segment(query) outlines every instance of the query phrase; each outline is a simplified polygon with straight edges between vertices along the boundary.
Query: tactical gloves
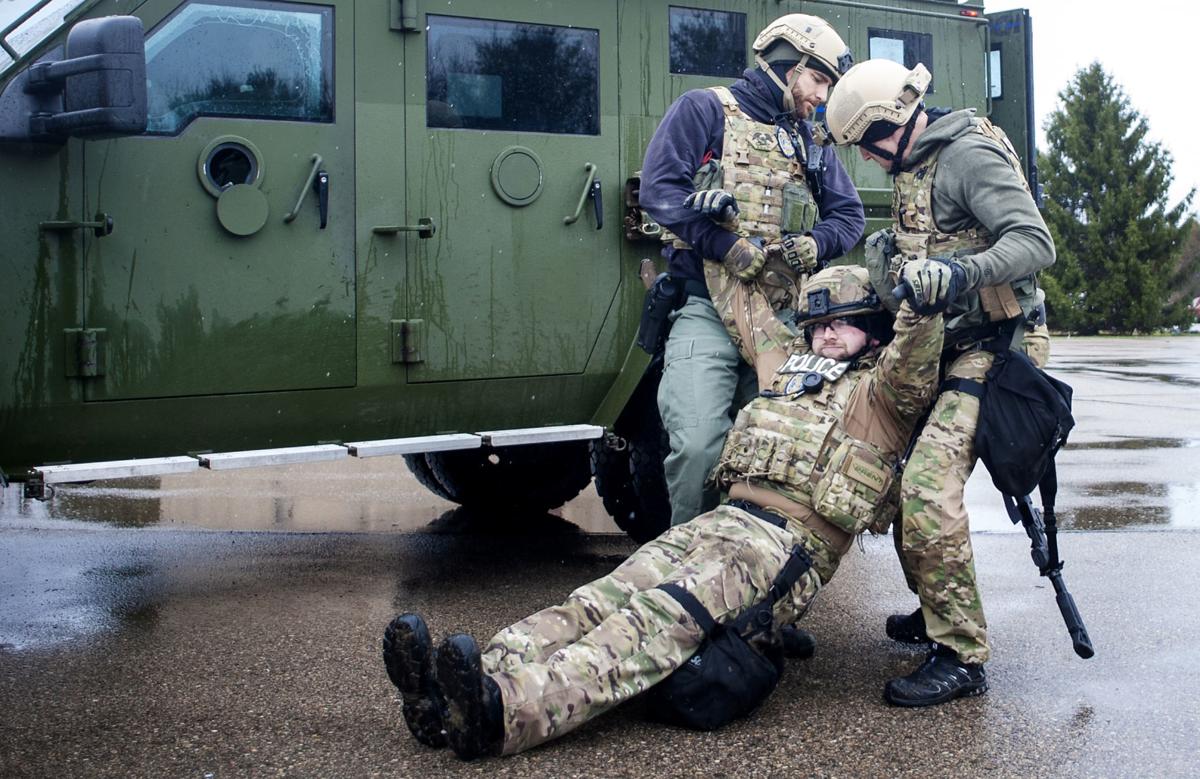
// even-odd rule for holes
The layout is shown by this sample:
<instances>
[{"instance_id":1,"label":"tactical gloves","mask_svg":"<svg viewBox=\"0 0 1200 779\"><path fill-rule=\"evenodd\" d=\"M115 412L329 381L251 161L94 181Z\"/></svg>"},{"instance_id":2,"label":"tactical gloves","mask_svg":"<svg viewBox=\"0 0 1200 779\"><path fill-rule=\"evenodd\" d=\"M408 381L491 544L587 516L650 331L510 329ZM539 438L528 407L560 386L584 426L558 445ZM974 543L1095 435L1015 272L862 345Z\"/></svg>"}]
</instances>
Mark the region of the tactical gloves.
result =
<instances>
[{"instance_id":1,"label":"tactical gloves","mask_svg":"<svg viewBox=\"0 0 1200 779\"><path fill-rule=\"evenodd\" d=\"M899 299L908 298L912 307L920 315L930 315L942 312L966 289L966 276L964 268L957 262L941 258L931 258L906 262L900 270L900 283L893 291L893 296Z\"/></svg>"},{"instance_id":2,"label":"tactical gloves","mask_svg":"<svg viewBox=\"0 0 1200 779\"><path fill-rule=\"evenodd\" d=\"M685 206L723 225L728 226L736 223L739 208L733 195L722 189L699 190L688 196L684 202Z\"/></svg>"},{"instance_id":3,"label":"tactical gloves","mask_svg":"<svg viewBox=\"0 0 1200 779\"><path fill-rule=\"evenodd\" d=\"M745 238L739 238L722 258L722 262L727 270L741 281L752 281L761 273L766 261L766 254L758 247Z\"/></svg>"},{"instance_id":4,"label":"tactical gloves","mask_svg":"<svg viewBox=\"0 0 1200 779\"><path fill-rule=\"evenodd\" d=\"M785 236L779 241L767 245L766 253L770 259L777 256L798 274L804 275L809 274L817 270L817 243L810 235L790 234Z\"/></svg>"}]
</instances>

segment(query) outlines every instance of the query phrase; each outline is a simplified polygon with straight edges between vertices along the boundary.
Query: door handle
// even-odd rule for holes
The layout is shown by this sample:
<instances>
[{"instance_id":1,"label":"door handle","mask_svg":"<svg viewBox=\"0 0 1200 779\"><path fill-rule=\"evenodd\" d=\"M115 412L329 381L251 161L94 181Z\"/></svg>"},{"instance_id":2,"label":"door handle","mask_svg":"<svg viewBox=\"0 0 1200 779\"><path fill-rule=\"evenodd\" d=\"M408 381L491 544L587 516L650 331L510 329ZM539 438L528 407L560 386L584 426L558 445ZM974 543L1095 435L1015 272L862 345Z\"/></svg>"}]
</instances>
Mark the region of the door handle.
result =
<instances>
[{"instance_id":1,"label":"door handle","mask_svg":"<svg viewBox=\"0 0 1200 779\"><path fill-rule=\"evenodd\" d=\"M319 209L319 229L326 229L328 218L329 196L329 174L324 170L319 170L314 180L313 187L317 193Z\"/></svg>"},{"instance_id":2,"label":"door handle","mask_svg":"<svg viewBox=\"0 0 1200 779\"><path fill-rule=\"evenodd\" d=\"M585 202L590 196L594 198L593 192L595 187L598 187L597 172L597 168L593 163L587 162L584 167L587 176L583 190L580 195L579 199L573 214L563 218L563 222L566 226L572 224L579 219Z\"/></svg>"},{"instance_id":3,"label":"door handle","mask_svg":"<svg viewBox=\"0 0 1200 779\"><path fill-rule=\"evenodd\" d=\"M311 158L312 164L309 174L302 188L295 205L291 211L284 216L284 223L290 223L295 220L305 200L310 189L314 188L315 183L323 162L322 157L318 154L313 154ZM324 227L324 219L321 226Z\"/></svg>"},{"instance_id":4,"label":"door handle","mask_svg":"<svg viewBox=\"0 0 1200 779\"><path fill-rule=\"evenodd\" d=\"M394 235L400 232L417 232L420 239L427 239L432 237L435 233L437 228L432 218L428 217L422 217L417 220L417 225L390 225L376 226L372 228L372 232L376 234L387 235Z\"/></svg>"},{"instance_id":5,"label":"door handle","mask_svg":"<svg viewBox=\"0 0 1200 779\"><path fill-rule=\"evenodd\" d=\"M102 237L112 234L114 227L114 220L109 214L99 213L94 221L47 221L39 222L38 227L40 231L65 232L77 229L91 229L96 237Z\"/></svg>"},{"instance_id":6,"label":"door handle","mask_svg":"<svg viewBox=\"0 0 1200 779\"><path fill-rule=\"evenodd\" d=\"M603 211L601 181L599 177L595 177L592 182L588 195L593 200L594 213L596 221L596 229L599 230L603 228Z\"/></svg>"}]
</instances>

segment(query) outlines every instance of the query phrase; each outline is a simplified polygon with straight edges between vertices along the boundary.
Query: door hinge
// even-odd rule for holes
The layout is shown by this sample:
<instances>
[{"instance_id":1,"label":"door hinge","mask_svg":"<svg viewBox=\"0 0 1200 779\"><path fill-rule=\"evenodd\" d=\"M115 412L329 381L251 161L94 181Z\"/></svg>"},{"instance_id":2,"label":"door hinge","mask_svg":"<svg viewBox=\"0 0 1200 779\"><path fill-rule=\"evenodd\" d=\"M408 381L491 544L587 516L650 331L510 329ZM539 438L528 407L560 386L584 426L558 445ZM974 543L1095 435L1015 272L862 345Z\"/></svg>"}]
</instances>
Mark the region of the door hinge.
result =
<instances>
[{"instance_id":1,"label":"door hinge","mask_svg":"<svg viewBox=\"0 0 1200 779\"><path fill-rule=\"evenodd\" d=\"M106 357L105 350L106 330L94 328L69 328L64 330L65 344L65 376L70 377L86 378L104 376Z\"/></svg>"},{"instance_id":2,"label":"door hinge","mask_svg":"<svg viewBox=\"0 0 1200 779\"><path fill-rule=\"evenodd\" d=\"M391 363L407 364L423 362L422 352L424 332L424 320L415 319L413 320L392 320L390 324L391 328Z\"/></svg>"},{"instance_id":3,"label":"door hinge","mask_svg":"<svg viewBox=\"0 0 1200 779\"><path fill-rule=\"evenodd\" d=\"M418 0L390 0L389 19L389 26L391 30L406 32L421 32L418 23Z\"/></svg>"}]
</instances>

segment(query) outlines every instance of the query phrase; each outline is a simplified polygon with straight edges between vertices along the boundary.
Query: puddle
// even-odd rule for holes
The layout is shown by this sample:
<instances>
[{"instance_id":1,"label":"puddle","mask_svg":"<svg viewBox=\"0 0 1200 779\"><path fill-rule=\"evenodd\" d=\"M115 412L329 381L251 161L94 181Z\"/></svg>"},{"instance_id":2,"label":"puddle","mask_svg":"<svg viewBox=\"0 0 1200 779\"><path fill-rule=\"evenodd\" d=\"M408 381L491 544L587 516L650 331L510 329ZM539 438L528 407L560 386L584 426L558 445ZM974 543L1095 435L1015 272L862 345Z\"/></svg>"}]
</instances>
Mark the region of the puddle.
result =
<instances>
[{"instance_id":1,"label":"puddle","mask_svg":"<svg viewBox=\"0 0 1200 779\"><path fill-rule=\"evenodd\" d=\"M1079 443L1068 442L1063 451L1074 450L1140 450L1193 448L1200 447L1200 440L1196 439L1166 438L1117 438L1108 440Z\"/></svg>"}]
</instances>

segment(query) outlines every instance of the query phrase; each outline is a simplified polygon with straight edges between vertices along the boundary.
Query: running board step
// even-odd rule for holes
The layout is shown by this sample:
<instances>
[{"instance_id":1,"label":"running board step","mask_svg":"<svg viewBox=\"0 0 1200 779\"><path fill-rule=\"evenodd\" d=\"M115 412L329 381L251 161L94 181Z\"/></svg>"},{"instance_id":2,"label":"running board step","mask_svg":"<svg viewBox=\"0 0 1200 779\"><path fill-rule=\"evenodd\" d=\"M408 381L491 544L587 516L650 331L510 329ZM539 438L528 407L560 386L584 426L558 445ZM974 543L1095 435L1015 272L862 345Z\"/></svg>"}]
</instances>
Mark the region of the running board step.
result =
<instances>
[{"instance_id":1,"label":"running board step","mask_svg":"<svg viewBox=\"0 0 1200 779\"><path fill-rule=\"evenodd\" d=\"M577 424L545 427L489 431L472 434L462 433L305 446L100 462L50 465L29 469L24 492L26 497L41 500L47 499L47 485L147 476L175 475L193 472L202 467L212 470L222 470L336 460L350 456L361 458L480 448L484 446L499 447L596 439L602 437L605 431L601 426Z\"/></svg>"}]
</instances>

